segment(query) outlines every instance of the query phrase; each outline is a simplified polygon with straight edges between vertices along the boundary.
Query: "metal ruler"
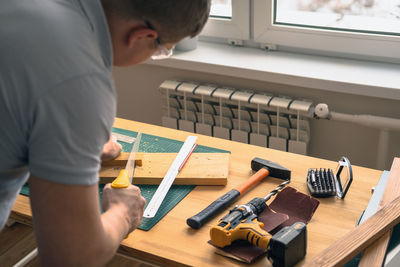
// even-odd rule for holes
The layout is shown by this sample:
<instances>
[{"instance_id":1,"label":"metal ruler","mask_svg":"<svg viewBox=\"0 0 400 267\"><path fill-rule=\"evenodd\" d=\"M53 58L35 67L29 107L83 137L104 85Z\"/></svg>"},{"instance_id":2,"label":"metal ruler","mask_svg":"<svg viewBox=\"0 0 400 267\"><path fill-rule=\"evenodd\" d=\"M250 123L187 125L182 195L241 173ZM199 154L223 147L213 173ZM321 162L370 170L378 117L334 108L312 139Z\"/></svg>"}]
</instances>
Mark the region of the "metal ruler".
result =
<instances>
[{"instance_id":1,"label":"metal ruler","mask_svg":"<svg viewBox=\"0 0 400 267\"><path fill-rule=\"evenodd\" d=\"M119 141L120 141L131 144L135 141L135 138L130 136L125 135L117 133L112 133L112 137L113 136Z\"/></svg>"},{"instance_id":2,"label":"metal ruler","mask_svg":"<svg viewBox=\"0 0 400 267\"><path fill-rule=\"evenodd\" d=\"M143 217L148 218L153 218L156 214L165 197L174 181L180 170L194 149L196 145L197 136L188 136L175 159L171 165L169 169L146 208Z\"/></svg>"}]
</instances>

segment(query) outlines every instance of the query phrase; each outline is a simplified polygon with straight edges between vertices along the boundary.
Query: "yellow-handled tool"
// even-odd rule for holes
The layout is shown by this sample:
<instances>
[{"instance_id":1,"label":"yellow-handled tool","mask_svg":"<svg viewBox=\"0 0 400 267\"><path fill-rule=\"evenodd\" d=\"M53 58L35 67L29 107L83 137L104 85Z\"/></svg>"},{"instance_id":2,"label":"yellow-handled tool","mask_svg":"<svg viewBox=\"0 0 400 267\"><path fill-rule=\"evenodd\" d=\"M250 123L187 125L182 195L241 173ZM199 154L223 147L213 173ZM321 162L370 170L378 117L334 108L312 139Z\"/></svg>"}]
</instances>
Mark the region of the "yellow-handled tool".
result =
<instances>
[{"instance_id":1,"label":"yellow-handled tool","mask_svg":"<svg viewBox=\"0 0 400 267\"><path fill-rule=\"evenodd\" d=\"M134 174L135 164L135 158L137 151L138 153L141 138L141 134L140 131L137 135L136 139L133 146L128 159L125 169L121 170L119 174L115 180L111 183L111 187L116 189L127 188L132 182L132 178Z\"/></svg>"}]
</instances>

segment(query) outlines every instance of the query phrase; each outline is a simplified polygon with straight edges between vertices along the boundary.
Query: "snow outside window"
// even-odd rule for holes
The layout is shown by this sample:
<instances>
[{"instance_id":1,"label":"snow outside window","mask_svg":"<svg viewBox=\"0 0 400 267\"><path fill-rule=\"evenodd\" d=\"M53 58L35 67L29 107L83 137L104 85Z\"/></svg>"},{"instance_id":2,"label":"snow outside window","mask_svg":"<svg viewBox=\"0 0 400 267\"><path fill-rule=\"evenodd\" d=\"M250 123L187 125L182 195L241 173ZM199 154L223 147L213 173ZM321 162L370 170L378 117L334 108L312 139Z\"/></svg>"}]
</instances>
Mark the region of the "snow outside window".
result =
<instances>
[{"instance_id":1,"label":"snow outside window","mask_svg":"<svg viewBox=\"0 0 400 267\"><path fill-rule=\"evenodd\" d=\"M245 40L249 39L250 35L250 0L212 0L212 5L209 19L206 25L201 34L202 36L215 37L225 38L232 39Z\"/></svg>"},{"instance_id":2,"label":"snow outside window","mask_svg":"<svg viewBox=\"0 0 400 267\"><path fill-rule=\"evenodd\" d=\"M316 51L324 51L334 55L338 53L362 57L367 56L393 62L400 62L400 0L254 0L254 38L256 42L271 44L287 47Z\"/></svg>"}]
</instances>

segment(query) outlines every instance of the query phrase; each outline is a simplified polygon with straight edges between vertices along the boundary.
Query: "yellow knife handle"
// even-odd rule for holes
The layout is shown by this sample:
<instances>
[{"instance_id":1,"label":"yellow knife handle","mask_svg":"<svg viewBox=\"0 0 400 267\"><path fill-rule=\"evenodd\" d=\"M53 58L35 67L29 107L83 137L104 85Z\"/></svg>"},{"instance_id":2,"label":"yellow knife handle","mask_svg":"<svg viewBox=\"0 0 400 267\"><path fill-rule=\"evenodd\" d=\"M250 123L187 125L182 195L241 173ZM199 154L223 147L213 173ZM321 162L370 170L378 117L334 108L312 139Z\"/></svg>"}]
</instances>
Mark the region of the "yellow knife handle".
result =
<instances>
[{"instance_id":1,"label":"yellow knife handle","mask_svg":"<svg viewBox=\"0 0 400 267\"><path fill-rule=\"evenodd\" d=\"M130 184L128 171L126 169L122 169L119 174L115 180L111 183L111 187L116 189L127 188L129 185Z\"/></svg>"}]
</instances>

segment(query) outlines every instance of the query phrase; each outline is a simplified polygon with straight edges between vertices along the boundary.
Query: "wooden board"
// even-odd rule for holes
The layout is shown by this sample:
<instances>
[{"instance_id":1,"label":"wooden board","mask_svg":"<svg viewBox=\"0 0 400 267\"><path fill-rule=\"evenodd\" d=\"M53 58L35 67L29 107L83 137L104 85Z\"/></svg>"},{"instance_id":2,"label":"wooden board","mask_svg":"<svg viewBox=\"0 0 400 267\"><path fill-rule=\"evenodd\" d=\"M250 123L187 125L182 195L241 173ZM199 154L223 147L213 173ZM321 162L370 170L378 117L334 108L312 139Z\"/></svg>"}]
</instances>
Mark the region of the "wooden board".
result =
<instances>
[{"instance_id":1,"label":"wooden board","mask_svg":"<svg viewBox=\"0 0 400 267\"><path fill-rule=\"evenodd\" d=\"M189 185L226 185L227 181L229 165L230 153L193 153L185 165L176 178L174 184ZM165 175L178 153L137 153L136 158L136 162L141 161L141 164L136 164L133 180L133 184L159 184ZM115 160L103 163L100 173L100 183L108 183L113 181L118 175L121 169L125 167L129 153L123 153Z\"/></svg>"},{"instance_id":2,"label":"wooden board","mask_svg":"<svg viewBox=\"0 0 400 267\"><path fill-rule=\"evenodd\" d=\"M375 242L387 232L400 222L400 196L378 211L377 213L345 235L315 257L311 262L307 262L304 266L311 267L323 267L342 266L351 259L363 250ZM378 265L368 265L371 266L380 266Z\"/></svg>"},{"instance_id":3,"label":"wooden board","mask_svg":"<svg viewBox=\"0 0 400 267\"><path fill-rule=\"evenodd\" d=\"M392 231L391 229L384 235L365 250L362 256L361 260L359 264L360 267L377 266L382 266L384 262ZM400 196L400 158L395 158L392 165L388 182L387 182L383 197L380 203L380 209L392 201L396 198Z\"/></svg>"},{"instance_id":4,"label":"wooden board","mask_svg":"<svg viewBox=\"0 0 400 267\"><path fill-rule=\"evenodd\" d=\"M327 266L341 266L354 257L363 250L367 248L367 256L363 256L359 266L382 266L383 261L386 251L387 243L390 238L390 233L393 227L400 222L400 197L398 193L400 189L400 158L395 158L390 172L390 176L386 186L385 191L380 204L380 210L353 230L349 232L315 257L312 261L307 263L306 266L318 267Z\"/></svg>"}]
</instances>

